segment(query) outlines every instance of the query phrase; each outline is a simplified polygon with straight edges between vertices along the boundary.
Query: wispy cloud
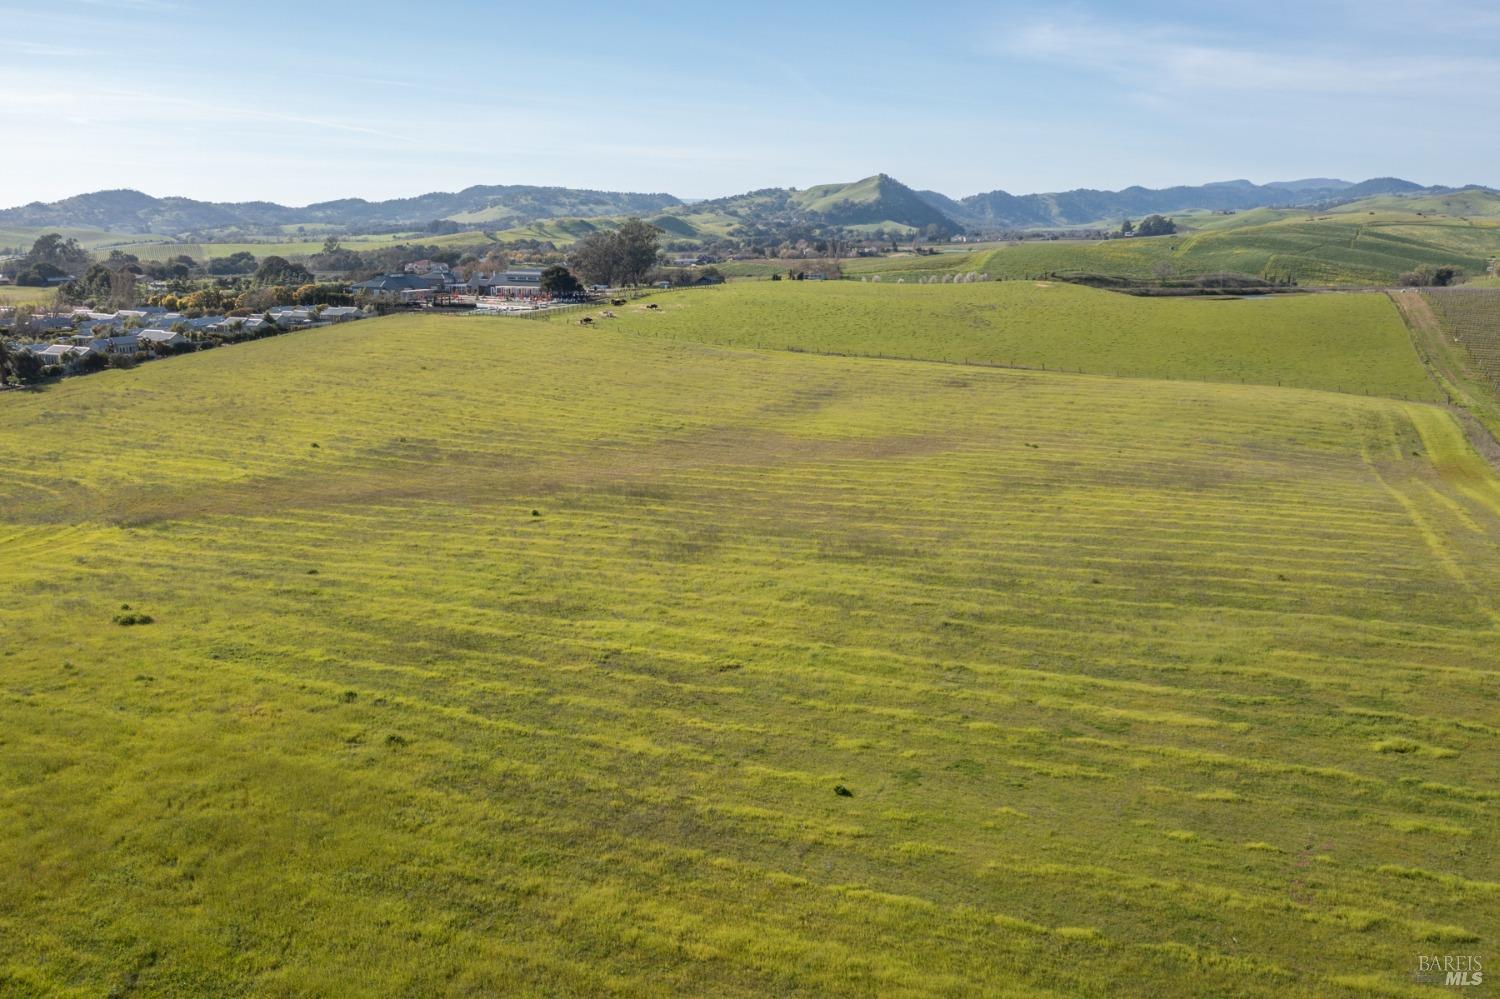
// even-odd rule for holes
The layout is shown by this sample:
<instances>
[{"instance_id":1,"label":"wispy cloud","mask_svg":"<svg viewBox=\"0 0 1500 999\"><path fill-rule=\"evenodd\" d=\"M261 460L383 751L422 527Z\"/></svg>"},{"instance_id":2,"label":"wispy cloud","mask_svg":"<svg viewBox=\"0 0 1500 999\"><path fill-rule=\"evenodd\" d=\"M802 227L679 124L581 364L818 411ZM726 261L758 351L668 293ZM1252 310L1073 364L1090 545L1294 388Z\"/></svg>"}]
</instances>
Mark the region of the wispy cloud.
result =
<instances>
[{"instance_id":1,"label":"wispy cloud","mask_svg":"<svg viewBox=\"0 0 1500 999\"><path fill-rule=\"evenodd\" d=\"M1204 34L1173 25L1113 23L1081 17L1076 19L1034 21L1003 33L997 47L1007 55L1108 76L1132 89L1133 96L1147 100L1182 93L1245 93L1385 97L1450 91L1500 79L1500 65L1491 59L1381 52L1320 42L1315 51L1280 43L1256 44Z\"/></svg>"},{"instance_id":2,"label":"wispy cloud","mask_svg":"<svg viewBox=\"0 0 1500 999\"><path fill-rule=\"evenodd\" d=\"M415 145L420 139L393 130L353 123L334 117L285 112L135 89L98 90L77 88L65 91L55 88L34 86L30 89L15 87L6 90L6 103L9 110L19 113L45 111L73 124L111 121L117 124L130 124L142 134L162 123L180 130L184 125L219 126L233 122L272 122L304 127L309 129L372 137Z\"/></svg>"}]
</instances>

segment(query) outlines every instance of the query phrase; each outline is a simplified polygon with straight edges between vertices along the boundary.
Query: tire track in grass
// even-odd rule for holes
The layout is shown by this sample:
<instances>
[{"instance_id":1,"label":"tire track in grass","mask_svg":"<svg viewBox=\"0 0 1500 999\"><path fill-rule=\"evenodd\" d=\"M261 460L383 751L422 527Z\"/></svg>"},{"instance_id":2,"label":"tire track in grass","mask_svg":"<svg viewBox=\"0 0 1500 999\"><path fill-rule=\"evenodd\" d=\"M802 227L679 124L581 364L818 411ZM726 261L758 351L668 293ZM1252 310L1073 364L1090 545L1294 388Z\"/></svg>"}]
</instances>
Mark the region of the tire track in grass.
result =
<instances>
[{"instance_id":1,"label":"tire track in grass","mask_svg":"<svg viewBox=\"0 0 1500 999\"><path fill-rule=\"evenodd\" d=\"M1422 511L1418 503L1392 481L1372 452L1369 440L1361 444L1363 460L1386 493L1402 508L1411 524L1416 528L1430 552L1447 575L1467 594L1474 605L1490 622L1493 629L1500 630L1500 615L1459 563L1450 544L1435 525ZM1396 444L1398 429L1394 417L1386 415L1383 420L1392 432L1388 446L1393 464L1406 461ZM1420 437L1421 427L1408 408L1405 416ZM1436 457L1429 451L1429 459L1436 465Z\"/></svg>"}]
</instances>

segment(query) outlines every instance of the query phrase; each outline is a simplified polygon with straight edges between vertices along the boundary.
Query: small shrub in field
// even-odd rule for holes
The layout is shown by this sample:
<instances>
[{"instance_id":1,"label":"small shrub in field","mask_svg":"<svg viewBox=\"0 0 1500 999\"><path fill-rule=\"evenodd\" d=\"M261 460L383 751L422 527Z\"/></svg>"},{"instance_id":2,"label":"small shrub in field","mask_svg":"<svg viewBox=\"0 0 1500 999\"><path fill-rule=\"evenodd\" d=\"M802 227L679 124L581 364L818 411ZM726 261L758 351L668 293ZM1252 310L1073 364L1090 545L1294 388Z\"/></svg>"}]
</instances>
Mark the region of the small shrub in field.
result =
<instances>
[{"instance_id":1,"label":"small shrub in field","mask_svg":"<svg viewBox=\"0 0 1500 999\"><path fill-rule=\"evenodd\" d=\"M853 792L845 786L841 784L837 784L834 789L835 794L841 797L853 797Z\"/></svg>"},{"instance_id":2,"label":"small shrub in field","mask_svg":"<svg viewBox=\"0 0 1500 999\"><path fill-rule=\"evenodd\" d=\"M146 625L153 623L154 619L149 615L138 613L125 613L114 616L113 622L119 625L124 626Z\"/></svg>"}]
</instances>

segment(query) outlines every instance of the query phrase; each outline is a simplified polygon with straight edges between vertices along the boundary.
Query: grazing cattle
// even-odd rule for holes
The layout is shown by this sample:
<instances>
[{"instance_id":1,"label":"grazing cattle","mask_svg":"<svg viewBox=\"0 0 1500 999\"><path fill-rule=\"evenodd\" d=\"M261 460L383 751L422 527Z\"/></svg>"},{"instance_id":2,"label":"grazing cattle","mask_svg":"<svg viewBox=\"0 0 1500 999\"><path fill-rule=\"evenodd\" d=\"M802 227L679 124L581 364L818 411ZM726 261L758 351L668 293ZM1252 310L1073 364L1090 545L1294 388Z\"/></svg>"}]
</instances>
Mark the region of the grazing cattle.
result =
<instances>
[{"instance_id":1,"label":"grazing cattle","mask_svg":"<svg viewBox=\"0 0 1500 999\"><path fill-rule=\"evenodd\" d=\"M622 306L626 304L626 299L611 299L611 305L616 306Z\"/></svg>"}]
</instances>

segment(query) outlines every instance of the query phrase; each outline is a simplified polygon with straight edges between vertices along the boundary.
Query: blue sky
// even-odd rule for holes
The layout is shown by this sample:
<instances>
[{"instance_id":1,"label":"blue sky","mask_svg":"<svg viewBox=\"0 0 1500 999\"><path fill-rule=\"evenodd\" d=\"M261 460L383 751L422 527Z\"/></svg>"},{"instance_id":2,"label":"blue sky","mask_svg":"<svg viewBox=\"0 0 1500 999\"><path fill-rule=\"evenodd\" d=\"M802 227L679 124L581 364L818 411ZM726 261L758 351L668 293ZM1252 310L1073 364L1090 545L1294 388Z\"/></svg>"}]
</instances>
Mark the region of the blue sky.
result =
<instances>
[{"instance_id":1,"label":"blue sky","mask_svg":"<svg viewBox=\"0 0 1500 999\"><path fill-rule=\"evenodd\" d=\"M218 200L266 199L295 204L346 196L395 197L484 183L530 183L713 196L768 186L802 186L887 172L912 185L959 196L999 188L1017 193L1092 187L1395 174L1426 183L1500 183L1500 4L1455 0L1437 9L1415 2L1105 3L608 3L534 4L139 0L0 0L0 135L5 135L0 206L116 187Z\"/></svg>"}]
</instances>

